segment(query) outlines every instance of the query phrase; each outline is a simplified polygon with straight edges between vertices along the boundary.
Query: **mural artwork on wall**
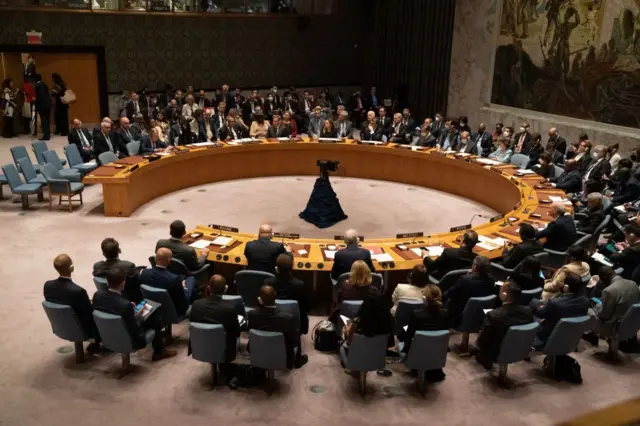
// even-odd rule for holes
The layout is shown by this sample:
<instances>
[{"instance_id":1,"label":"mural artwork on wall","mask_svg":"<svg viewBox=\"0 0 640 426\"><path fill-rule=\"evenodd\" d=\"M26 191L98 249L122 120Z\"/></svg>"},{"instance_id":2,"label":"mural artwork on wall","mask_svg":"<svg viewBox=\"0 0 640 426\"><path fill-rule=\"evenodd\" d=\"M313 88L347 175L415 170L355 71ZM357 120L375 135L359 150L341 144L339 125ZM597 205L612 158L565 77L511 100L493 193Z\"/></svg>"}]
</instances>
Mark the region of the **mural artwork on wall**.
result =
<instances>
[{"instance_id":1,"label":"mural artwork on wall","mask_svg":"<svg viewBox=\"0 0 640 426\"><path fill-rule=\"evenodd\" d=\"M500 33L495 62L492 92L492 103L631 127L640 127L640 0L503 0Z\"/></svg>"}]
</instances>

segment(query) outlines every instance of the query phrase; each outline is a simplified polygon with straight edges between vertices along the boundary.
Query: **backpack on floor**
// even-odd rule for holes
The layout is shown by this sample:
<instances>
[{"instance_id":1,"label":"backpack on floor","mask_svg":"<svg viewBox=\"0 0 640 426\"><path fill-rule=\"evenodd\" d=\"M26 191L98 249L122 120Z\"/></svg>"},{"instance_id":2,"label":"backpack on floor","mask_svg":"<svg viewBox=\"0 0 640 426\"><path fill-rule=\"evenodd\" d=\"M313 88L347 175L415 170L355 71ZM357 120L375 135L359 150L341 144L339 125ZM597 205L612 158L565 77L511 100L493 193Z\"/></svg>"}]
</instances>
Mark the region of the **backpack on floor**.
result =
<instances>
[{"instance_id":1,"label":"backpack on floor","mask_svg":"<svg viewBox=\"0 0 640 426\"><path fill-rule=\"evenodd\" d=\"M558 380L563 380L572 383L581 384L583 381L581 374L581 368L579 363L573 358L568 355L560 355L556 357L555 373L554 378ZM544 361L545 368L549 361L547 356Z\"/></svg>"},{"instance_id":2,"label":"backpack on floor","mask_svg":"<svg viewBox=\"0 0 640 426\"><path fill-rule=\"evenodd\" d=\"M340 340L338 334L337 334L335 325L329 320L325 320L318 323L314 328L312 333L312 337L315 349L321 352L337 352L340 345Z\"/></svg>"}]
</instances>

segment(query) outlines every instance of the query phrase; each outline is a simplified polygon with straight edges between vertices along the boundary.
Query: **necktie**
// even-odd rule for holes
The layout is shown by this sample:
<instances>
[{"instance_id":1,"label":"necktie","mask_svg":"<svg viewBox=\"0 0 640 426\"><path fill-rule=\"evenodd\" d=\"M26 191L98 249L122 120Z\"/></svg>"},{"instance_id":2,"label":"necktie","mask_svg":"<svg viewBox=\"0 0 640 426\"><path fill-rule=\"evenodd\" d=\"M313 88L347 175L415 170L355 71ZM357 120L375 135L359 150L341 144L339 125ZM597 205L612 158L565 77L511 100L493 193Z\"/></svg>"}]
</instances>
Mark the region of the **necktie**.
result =
<instances>
[{"instance_id":1,"label":"necktie","mask_svg":"<svg viewBox=\"0 0 640 426\"><path fill-rule=\"evenodd\" d=\"M341 126L341 136L344 136L346 134L345 127L345 123L342 123Z\"/></svg>"},{"instance_id":2,"label":"necktie","mask_svg":"<svg viewBox=\"0 0 640 426\"><path fill-rule=\"evenodd\" d=\"M81 141L82 145L84 148L88 148L90 145L88 141L85 136L81 130L78 130L78 134Z\"/></svg>"},{"instance_id":3,"label":"necktie","mask_svg":"<svg viewBox=\"0 0 640 426\"><path fill-rule=\"evenodd\" d=\"M522 149L525 136L526 135L522 134L517 145L516 149L516 153L520 153Z\"/></svg>"},{"instance_id":4,"label":"necktie","mask_svg":"<svg viewBox=\"0 0 640 426\"><path fill-rule=\"evenodd\" d=\"M111 152L115 152L112 144L108 135L104 135L108 145L109 149Z\"/></svg>"},{"instance_id":5,"label":"necktie","mask_svg":"<svg viewBox=\"0 0 640 426\"><path fill-rule=\"evenodd\" d=\"M221 114L219 117L219 128L220 130L223 126L224 120L224 118Z\"/></svg>"},{"instance_id":6,"label":"necktie","mask_svg":"<svg viewBox=\"0 0 640 426\"><path fill-rule=\"evenodd\" d=\"M133 139L129 130L127 129L125 131L127 136L131 142Z\"/></svg>"},{"instance_id":7,"label":"necktie","mask_svg":"<svg viewBox=\"0 0 640 426\"><path fill-rule=\"evenodd\" d=\"M156 143L152 140L151 141L152 150L154 150L155 152L156 147Z\"/></svg>"}]
</instances>

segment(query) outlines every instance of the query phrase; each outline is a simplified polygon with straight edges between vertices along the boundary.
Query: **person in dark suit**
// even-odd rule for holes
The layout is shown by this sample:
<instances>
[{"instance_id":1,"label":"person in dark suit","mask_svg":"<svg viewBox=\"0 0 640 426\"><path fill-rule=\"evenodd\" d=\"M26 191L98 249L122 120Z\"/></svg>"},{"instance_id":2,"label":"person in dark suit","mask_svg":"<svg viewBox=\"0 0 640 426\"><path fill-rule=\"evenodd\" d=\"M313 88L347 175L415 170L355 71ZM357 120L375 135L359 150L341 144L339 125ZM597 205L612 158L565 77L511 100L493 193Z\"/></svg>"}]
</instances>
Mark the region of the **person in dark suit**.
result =
<instances>
[{"instance_id":1,"label":"person in dark suit","mask_svg":"<svg viewBox=\"0 0 640 426\"><path fill-rule=\"evenodd\" d=\"M567 143L565 139L561 136L559 134L556 128L549 128L549 137L545 149L546 153L547 152L551 155L553 159L558 158L558 157L563 158L567 149Z\"/></svg>"},{"instance_id":2,"label":"person in dark suit","mask_svg":"<svg viewBox=\"0 0 640 426\"><path fill-rule=\"evenodd\" d=\"M536 338L532 346L538 350L543 348L558 322L563 318L577 317L587 315L590 306L590 302L588 298L579 294L583 286L581 277L577 274L568 271L565 278L563 292L561 296L551 299L543 304L539 300L535 299L531 301L530 306L535 316L542 319Z\"/></svg>"},{"instance_id":3,"label":"person in dark suit","mask_svg":"<svg viewBox=\"0 0 640 426\"><path fill-rule=\"evenodd\" d=\"M169 130L169 136L168 143L173 146L177 146L184 145L191 143L192 135L190 127L186 122L183 116L179 115L177 119L171 126Z\"/></svg>"},{"instance_id":4,"label":"person in dark suit","mask_svg":"<svg viewBox=\"0 0 640 426\"><path fill-rule=\"evenodd\" d=\"M142 141L140 147L140 153L154 153L159 149L163 149L167 148L167 144L163 143L159 138L158 128L155 127L150 130L149 135L143 136Z\"/></svg>"},{"instance_id":5,"label":"person in dark suit","mask_svg":"<svg viewBox=\"0 0 640 426\"><path fill-rule=\"evenodd\" d=\"M443 296L443 300L446 305L454 327L456 327L460 324L463 312L468 300L473 297L482 297L494 294L495 288L495 280L489 275L491 262L485 256L477 256L473 261L471 272L459 278L457 282L446 291Z\"/></svg>"},{"instance_id":6,"label":"person in dark suit","mask_svg":"<svg viewBox=\"0 0 640 426\"><path fill-rule=\"evenodd\" d=\"M393 115L393 121L390 130L389 138L389 142L401 144L406 144L407 142L406 135L408 131L407 127L402 124L402 116L399 112Z\"/></svg>"},{"instance_id":7,"label":"person in dark suit","mask_svg":"<svg viewBox=\"0 0 640 426\"><path fill-rule=\"evenodd\" d=\"M521 290L514 281L506 281L501 288L499 296L503 306L492 310L486 314L482 328L476 341L478 352L476 356L476 360L487 369L491 369L499 354L502 341L510 326L528 324L534 321L531 309L527 306L522 306L517 303L521 294Z\"/></svg>"},{"instance_id":8,"label":"person in dark suit","mask_svg":"<svg viewBox=\"0 0 640 426\"><path fill-rule=\"evenodd\" d=\"M593 192L587 195L587 206L584 212L587 216L577 221L577 231L583 232L587 234L593 234L596 229L605 218L606 215L603 208L602 201L602 194L595 192Z\"/></svg>"},{"instance_id":9,"label":"person in dark suit","mask_svg":"<svg viewBox=\"0 0 640 426\"><path fill-rule=\"evenodd\" d=\"M235 106L233 97L227 84L224 84L222 87L220 92L216 94L216 100L219 107L222 102L225 108L225 112L227 115L230 109Z\"/></svg>"},{"instance_id":10,"label":"person in dark suit","mask_svg":"<svg viewBox=\"0 0 640 426\"><path fill-rule=\"evenodd\" d=\"M135 305L123 296L121 294L125 287L126 277L124 272L118 268L112 268L107 274L108 290L95 292L93 299L93 308L99 311L116 315L121 316L131 338L134 349L143 349L146 345L144 331L148 329L155 329L155 335L152 342L153 352L152 361L156 361L175 356L178 352L170 350L166 350L164 346L162 329L163 325L157 311L151 314L148 318L143 321L141 315L135 313L134 309Z\"/></svg>"},{"instance_id":11,"label":"person in dark suit","mask_svg":"<svg viewBox=\"0 0 640 426\"><path fill-rule=\"evenodd\" d=\"M471 136L472 141L478 148L479 146L481 151L477 154L483 157L488 157L492 150L493 142L492 135L486 131L486 127L484 123L481 123L478 127L478 131Z\"/></svg>"},{"instance_id":12,"label":"person in dark suit","mask_svg":"<svg viewBox=\"0 0 640 426\"><path fill-rule=\"evenodd\" d=\"M574 221L572 217L566 213L565 205L559 204L554 204L551 209L550 215L554 220L548 224L546 228L536 232L536 239L547 238L544 244L544 248L562 252L566 251L577 239L577 235Z\"/></svg>"},{"instance_id":13,"label":"person in dark suit","mask_svg":"<svg viewBox=\"0 0 640 426\"><path fill-rule=\"evenodd\" d=\"M617 244L616 245L617 252L609 256L610 259L616 268L621 267L625 269L621 274L622 277L630 280L635 269L640 263L640 225L636 223L629 223L623 227L625 241Z\"/></svg>"},{"instance_id":14,"label":"person in dark suit","mask_svg":"<svg viewBox=\"0 0 640 426\"><path fill-rule=\"evenodd\" d=\"M637 177L633 176L631 170L628 168L620 168L615 175L616 179L616 187L612 195L611 200L612 205L616 206L635 201L640 198L640 183Z\"/></svg>"},{"instance_id":15,"label":"person in dark suit","mask_svg":"<svg viewBox=\"0 0 640 426\"><path fill-rule=\"evenodd\" d=\"M272 138L291 137L291 126L283 124L280 114L274 114L272 120L272 125L268 127L267 134L267 138Z\"/></svg>"},{"instance_id":16,"label":"person in dark suit","mask_svg":"<svg viewBox=\"0 0 640 426\"><path fill-rule=\"evenodd\" d=\"M606 158L606 147L603 145L599 145L594 148L592 155L593 159L586 172L583 177L583 185L591 184L589 185L598 191L595 192L603 192L605 185L604 179L609 177L611 170L611 166L609 162Z\"/></svg>"},{"instance_id":17,"label":"person in dark suit","mask_svg":"<svg viewBox=\"0 0 640 426\"><path fill-rule=\"evenodd\" d=\"M344 239L346 246L346 248L335 253L333 266L331 272L331 277L336 280L344 273L350 272L352 266L355 261L360 260L364 261L372 272L374 272L375 268L372 262L370 250L358 247L358 236L356 230L350 229L345 232Z\"/></svg>"},{"instance_id":18,"label":"person in dark suit","mask_svg":"<svg viewBox=\"0 0 640 426\"><path fill-rule=\"evenodd\" d=\"M136 132L131 125L129 119L126 117L122 117L120 120L120 126L115 132L118 139L118 143L121 148L124 147L124 152L127 153L126 146L128 143L141 140L141 135Z\"/></svg>"},{"instance_id":19,"label":"person in dark suit","mask_svg":"<svg viewBox=\"0 0 640 426\"><path fill-rule=\"evenodd\" d=\"M303 281L292 275L293 267L293 257L286 254L280 254L276 260L276 277L265 280L265 285L273 287L276 292L276 299L294 300L298 302L300 317L300 334L308 334L309 325L308 312L311 304Z\"/></svg>"},{"instance_id":20,"label":"person in dark suit","mask_svg":"<svg viewBox=\"0 0 640 426\"><path fill-rule=\"evenodd\" d=\"M363 122L365 112L364 103L364 99L362 98L360 90L356 90L350 97L347 105L347 109L351 112L351 115L357 127Z\"/></svg>"},{"instance_id":21,"label":"person in dark suit","mask_svg":"<svg viewBox=\"0 0 640 426\"><path fill-rule=\"evenodd\" d=\"M568 193L577 193L582 191L582 181L580 172L578 169L578 163L572 159L566 161L565 165L564 172L559 176L546 179L546 181L550 182L552 187L560 189Z\"/></svg>"},{"instance_id":22,"label":"person in dark suit","mask_svg":"<svg viewBox=\"0 0 640 426\"><path fill-rule=\"evenodd\" d=\"M180 316L185 315L191 303L195 300L197 283L194 276L186 277L172 273L168 269L172 256L171 249L162 247L156 251L156 264L154 267L145 269L140 273L139 279L140 283L156 288L163 289L167 291L175 307L176 313Z\"/></svg>"},{"instance_id":23,"label":"person in dark suit","mask_svg":"<svg viewBox=\"0 0 640 426\"><path fill-rule=\"evenodd\" d=\"M438 144L442 150L446 151L449 150L457 150L459 142L460 135L458 131L455 127L455 121L449 118L445 123L445 127L439 131Z\"/></svg>"},{"instance_id":24,"label":"person in dark suit","mask_svg":"<svg viewBox=\"0 0 640 426\"><path fill-rule=\"evenodd\" d=\"M173 257L183 262L189 271L195 271L201 268L206 261L209 250L210 249L206 248L200 250L200 256L197 255L195 249L182 242L182 238L186 233L186 225L180 220L175 220L170 225L170 239L162 239L157 242L155 250L164 247L170 249Z\"/></svg>"},{"instance_id":25,"label":"person in dark suit","mask_svg":"<svg viewBox=\"0 0 640 426\"><path fill-rule=\"evenodd\" d=\"M140 289L140 284L138 280L140 269L132 262L125 260L121 260L119 256L121 252L118 241L112 238L105 238L101 244L101 249L105 260L94 263L93 268L93 276L106 278L108 271L115 267L120 269L126 274L126 285L124 291L124 295L131 301L137 304L143 299Z\"/></svg>"},{"instance_id":26,"label":"person in dark suit","mask_svg":"<svg viewBox=\"0 0 640 426\"><path fill-rule=\"evenodd\" d=\"M348 120L349 115L347 111L343 111L338 118L338 120L335 124L335 129L337 133L337 138L344 138L351 139L353 136L353 130L351 121Z\"/></svg>"},{"instance_id":27,"label":"person in dark suit","mask_svg":"<svg viewBox=\"0 0 640 426\"><path fill-rule=\"evenodd\" d=\"M86 290L73 282L71 276L74 270L74 266L70 257L65 254L60 254L54 258L53 266L60 276L56 279L45 282L43 291L45 300L54 303L71 306L77 317L84 331L89 338L93 340L87 347L87 351L91 354L99 353L101 350L100 344L101 340L92 314L93 310Z\"/></svg>"},{"instance_id":28,"label":"person in dark suit","mask_svg":"<svg viewBox=\"0 0 640 426\"><path fill-rule=\"evenodd\" d=\"M218 130L218 139L221 141L228 141L240 139L243 137L243 130L236 122L235 118L231 116L227 116L226 120L226 124Z\"/></svg>"},{"instance_id":29,"label":"person in dark suit","mask_svg":"<svg viewBox=\"0 0 640 426\"><path fill-rule=\"evenodd\" d=\"M402 118L401 122L405 127L407 131L411 136L415 130L417 126L417 124L415 120L411 117L411 113L409 108L404 108L402 112Z\"/></svg>"},{"instance_id":30,"label":"person in dark suit","mask_svg":"<svg viewBox=\"0 0 640 426\"><path fill-rule=\"evenodd\" d=\"M362 126L360 130L360 139L363 141L382 141L382 129L377 121L375 116L375 112L369 111L367 114L367 120Z\"/></svg>"},{"instance_id":31,"label":"person in dark suit","mask_svg":"<svg viewBox=\"0 0 640 426\"><path fill-rule=\"evenodd\" d=\"M529 124L525 121L520 128L520 132L515 134L514 141L513 150L514 154L518 154L529 155L531 140L531 135L529 132Z\"/></svg>"},{"instance_id":32,"label":"person in dark suit","mask_svg":"<svg viewBox=\"0 0 640 426\"><path fill-rule=\"evenodd\" d=\"M220 140L225 140L220 138L219 134L221 129L227 124L227 118L226 105L223 101L222 103L217 105L217 113L212 116L211 121L211 128L214 134L214 137Z\"/></svg>"},{"instance_id":33,"label":"person in dark suit","mask_svg":"<svg viewBox=\"0 0 640 426\"><path fill-rule=\"evenodd\" d=\"M166 107L164 113L165 111L165 117L171 122L176 121L177 117L181 115L181 108L178 104L176 98L172 98Z\"/></svg>"},{"instance_id":34,"label":"person in dark suit","mask_svg":"<svg viewBox=\"0 0 640 426\"><path fill-rule=\"evenodd\" d=\"M125 106L126 114L126 118L131 121L133 120L135 116L139 114L143 114L143 108L144 108L143 104L139 101L137 93L133 92L131 95L130 100Z\"/></svg>"},{"instance_id":35,"label":"person in dark suit","mask_svg":"<svg viewBox=\"0 0 640 426\"><path fill-rule=\"evenodd\" d=\"M316 106L313 111L309 116L308 127L307 132L311 138L315 136L319 137L324 125L325 120L322 114L322 110L320 106Z\"/></svg>"},{"instance_id":36,"label":"person in dark suit","mask_svg":"<svg viewBox=\"0 0 640 426\"><path fill-rule=\"evenodd\" d=\"M458 146L456 151L479 156L481 156L482 148L478 146L467 131L460 132L460 138Z\"/></svg>"},{"instance_id":37,"label":"person in dark suit","mask_svg":"<svg viewBox=\"0 0 640 426\"><path fill-rule=\"evenodd\" d=\"M502 255L503 258L502 265L507 268L512 269L522 262L527 257L542 252L543 248L542 244L535 239L536 233L535 228L531 225L527 223L521 223L519 230L519 235L522 242L510 248L505 249Z\"/></svg>"},{"instance_id":38,"label":"person in dark suit","mask_svg":"<svg viewBox=\"0 0 640 426\"><path fill-rule=\"evenodd\" d=\"M542 177L546 179L550 179L555 177L555 167L552 160L551 155L547 152L543 152L539 158L539 165L537 169L535 169L536 173Z\"/></svg>"},{"instance_id":39,"label":"person in dark suit","mask_svg":"<svg viewBox=\"0 0 640 426\"><path fill-rule=\"evenodd\" d=\"M541 263L539 259L533 256L527 256L522 263L522 267L511 276L512 280L516 282L519 287L523 290L531 290L545 287L544 286L544 278L541 274Z\"/></svg>"},{"instance_id":40,"label":"person in dark suit","mask_svg":"<svg viewBox=\"0 0 640 426\"><path fill-rule=\"evenodd\" d=\"M413 145L432 148L436 146L437 142L436 137L432 133L432 128L433 124L431 118L426 118L421 126L418 134L418 138L414 145L413 141L412 144Z\"/></svg>"},{"instance_id":41,"label":"person in dark suit","mask_svg":"<svg viewBox=\"0 0 640 426\"><path fill-rule=\"evenodd\" d=\"M232 303L223 299L223 296L227 289L227 283L225 278L216 274L211 277L205 290L205 297L197 300L193 303L190 316L190 323L219 324L223 326L226 338L225 361L221 368L223 371L229 368L229 364L235 360L237 349L237 343L241 332L236 311Z\"/></svg>"},{"instance_id":42,"label":"person in dark suit","mask_svg":"<svg viewBox=\"0 0 640 426\"><path fill-rule=\"evenodd\" d=\"M526 169L530 169L535 165L539 164L539 160L542 153L544 153L544 148L541 142L542 137L539 133L535 132L531 134L531 143L529 151L529 161L526 166Z\"/></svg>"},{"instance_id":43,"label":"person in dark suit","mask_svg":"<svg viewBox=\"0 0 640 426\"><path fill-rule=\"evenodd\" d=\"M378 109L378 122L382 135L389 137L392 131L392 119L387 116L386 110L383 106Z\"/></svg>"},{"instance_id":44,"label":"person in dark suit","mask_svg":"<svg viewBox=\"0 0 640 426\"><path fill-rule=\"evenodd\" d=\"M302 349L300 341L300 334L296 327L295 318L288 313L280 311L276 306L276 292L271 286L263 285L260 290L258 299L259 305L256 309L250 311L248 315L248 321L252 329L275 332L280 332L284 334L285 340L287 360L287 368L300 368L306 364L308 360L307 356L302 354ZM298 349L294 355L296 346Z\"/></svg>"},{"instance_id":45,"label":"person in dark suit","mask_svg":"<svg viewBox=\"0 0 640 426\"><path fill-rule=\"evenodd\" d=\"M429 270L431 275L439 279L447 273L451 271L470 268L476 255L473 250L478 241L478 235L474 230L469 230L464 233L462 243L459 248L445 248L440 256L434 261L429 256L428 251L423 250L423 262L425 266Z\"/></svg>"},{"instance_id":46,"label":"person in dark suit","mask_svg":"<svg viewBox=\"0 0 640 426\"><path fill-rule=\"evenodd\" d=\"M374 86L372 86L369 92L365 95L364 100L364 108L370 111L374 111L378 109L381 105L381 100L377 92L377 88Z\"/></svg>"},{"instance_id":47,"label":"person in dark suit","mask_svg":"<svg viewBox=\"0 0 640 426\"><path fill-rule=\"evenodd\" d=\"M124 149L120 144L120 140L115 134L111 132L111 125L110 121L102 121L99 132L94 132L93 137L95 155L99 162L99 155L105 152L111 152L121 158L127 156L126 151L126 146Z\"/></svg>"},{"instance_id":48,"label":"person in dark suit","mask_svg":"<svg viewBox=\"0 0 640 426\"><path fill-rule=\"evenodd\" d=\"M90 162L94 157L94 153L93 138L88 129L82 127L82 123L78 118L74 118L72 123L74 128L68 133L68 141L69 145L74 144L76 145L84 162Z\"/></svg>"},{"instance_id":49,"label":"person in dark suit","mask_svg":"<svg viewBox=\"0 0 640 426\"><path fill-rule=\"evenodd\" d=\"M288 252L283 244L272 240L273 233L270 225L264 224L259 228L258 239L248 242L245 247L244 255L248 262L247 269L275 274L276 261L279 255Z\"/></svg>"},{"instance_id":50,"label":"person in dark suit","mask_svg":"<svg viewBox=\"0 0 640 426\"><path fill-rule=\"evenodd\" d=\"M201 89L198 94L193 98L195 98L195 102L203 111L205 108L209 108L213 106L211 100L210 100L206 97L206 93L205 90Z\"/></svg>"},{"instance_id":51,"label":"person in dark suit","mask_svg":"<svg viewBox=\"0 0 640 426\"><path fill-rule=\"evenodd\" d=\"M43 135L39 140L50 140L50 125L52 102L49 87L42 79L41 74L35 74L35 95L36 97L34 105L37 113L40 118Z\"/></svg>"}]
</instances>

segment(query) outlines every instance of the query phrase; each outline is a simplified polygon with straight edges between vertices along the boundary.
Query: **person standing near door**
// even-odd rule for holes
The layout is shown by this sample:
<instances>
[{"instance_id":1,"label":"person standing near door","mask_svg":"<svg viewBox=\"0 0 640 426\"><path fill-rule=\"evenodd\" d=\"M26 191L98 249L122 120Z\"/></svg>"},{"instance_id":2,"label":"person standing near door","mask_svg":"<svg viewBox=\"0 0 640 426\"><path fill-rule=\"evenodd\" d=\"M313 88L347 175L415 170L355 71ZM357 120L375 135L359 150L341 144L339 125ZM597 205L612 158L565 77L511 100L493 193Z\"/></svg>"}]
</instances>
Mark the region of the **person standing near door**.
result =
<instances>
[{"instance_id":1,"label":"person standing near door","mask_svg":"<svg viewBox=\"0 0 640 426\"><path fill-rule=\"evenodd\" d=\"M40 73L35 75L36 83L35 89L36 97L35 104L36 112L40 117L43 134L41 140L50 140L50 130L51 100L50 93L48 85L43 81Z\"/></svg>"},{"instance_id":2,"label":"person standing near door","mask_svg":"<svg viewBox=\"0 0 640 426\"><path fill-rule=\"evenodd\" d=\"M67 136L69 132L69 123L68 114L69 106L61 100L63 99L67 88L65 83L59 74L53 72L52 77L54 85L52 92L52 97L54 101L54 110L55 132L56 135Z\"/></svg>"}]
</instances>

